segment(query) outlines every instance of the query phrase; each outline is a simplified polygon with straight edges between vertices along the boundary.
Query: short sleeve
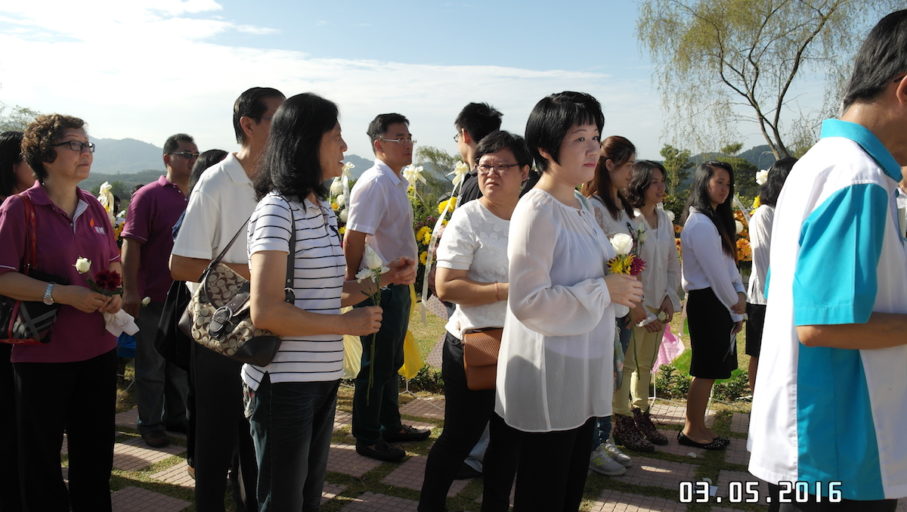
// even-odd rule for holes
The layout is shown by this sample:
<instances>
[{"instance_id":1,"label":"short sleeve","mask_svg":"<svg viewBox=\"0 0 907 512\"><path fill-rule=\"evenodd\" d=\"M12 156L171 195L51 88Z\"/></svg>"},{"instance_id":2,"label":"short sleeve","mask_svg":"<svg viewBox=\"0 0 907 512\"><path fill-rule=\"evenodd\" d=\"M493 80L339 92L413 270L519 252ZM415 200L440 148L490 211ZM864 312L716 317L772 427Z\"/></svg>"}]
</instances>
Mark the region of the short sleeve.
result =
<instances>
[{"instance_id":1,"label":"short sleeve","mask_svg":"<svg viewBox=\"0 0 907 512\"><path fill-rule=\"evenodd\" d=\"M248 252L250 256L258 252L267 251L279 251L285 253L289 253L289 242L291 234L289 204L278 197L269 194L259 202L249 226Z\"/></svg>"},{"instance_id":2,"label":"short sleeve","mask_svg":"<svg viewBox=\"0 0 907 512\"><path fill-rule=\"evenodd\" d=\"M814 210L802 224L796 270L793 283L794 317L795 325L829 325L867 322L873 309L878 288L877 268L881 253L886 222L888 198L884 189L877 184L857 184L837 191Z\"/></svg>"},{"instance_id":3,"label":"short sleeve","mask_svg":"<svg viewBox=\"0 0 907 512\"><path fill-rule=\"evenodd\" d=\"M444 231L438 247L437 260L439 267L457 270L469 270L472 264L473 258L478 246L478 235L471 226L467 210L462 208L455 211Z\"/></svg>"},{"instance_id":4,"label":"short sleeve","mask_svg":"<svg viewBox=\"0 0 907 512\"><path fill-rule=\"evenodd\" d=\"M143 243L149 239L150 233L150 222L152 218L151 203L151 199L152 195L148 193L148 189L144 188L136 193L129 205L127 212L126 222L122 234L123 238L133 239Z\"/></svg>"},{"instance_id":5,"label":"short sleeve","mask_svg":"<svg viewBox=\"0 0 907 512\"><path fill-rule=\"evenodd\" d=\"M387 209L387 200L386 195L382 190L381 184L373 178L357 182L351 193L347 229L373 235Z\"/></svg>"},{"instance_id":6,"label":"short sleeve","mask_svg":"<svg viewBox=\"0 0 907 512\"><path fill-rule=\"evenodd\" d=\"M192 192L181 228L175 240L172 254L190 258L211 259L215 256L213 248L218 247L217 230L217 220L220 215L220 203L216 201L205 191L204 186L211 182L202 181Z\"/></svg>"},{"instance_id":7,"label":"short sleeve","mask_svg":"<svg viewBox=\"0 0 907 512\"><path fill-rule=\"evenodd\" d=\"M21 197L12 196L5 200L0 208L0 274L19 270L25 250L25 230L24 207Z\"/></svg>"}]
</instances>

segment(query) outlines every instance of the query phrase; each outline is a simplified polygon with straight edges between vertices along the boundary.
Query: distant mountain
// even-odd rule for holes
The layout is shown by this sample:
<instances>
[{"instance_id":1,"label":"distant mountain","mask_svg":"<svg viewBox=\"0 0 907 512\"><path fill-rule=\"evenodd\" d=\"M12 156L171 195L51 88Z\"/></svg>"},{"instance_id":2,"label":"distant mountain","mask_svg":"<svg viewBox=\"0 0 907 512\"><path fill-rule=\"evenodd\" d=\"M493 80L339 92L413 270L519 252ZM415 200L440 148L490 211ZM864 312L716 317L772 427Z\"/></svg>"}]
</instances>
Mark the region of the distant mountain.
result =
<instances>
[{"instance_id":1,"label":"distant mountain","mask_svg":"<svg viewBox=\"0 0 907 512\"><path fill-rule=\"evenodd\" d=\"M129 174L141 171L153 169L163 172L162 148L152 144L133 139L127 138L125 139L91 139L97 145L92 168L92 172L107 174Z\"/></svg>"}]
</instances>

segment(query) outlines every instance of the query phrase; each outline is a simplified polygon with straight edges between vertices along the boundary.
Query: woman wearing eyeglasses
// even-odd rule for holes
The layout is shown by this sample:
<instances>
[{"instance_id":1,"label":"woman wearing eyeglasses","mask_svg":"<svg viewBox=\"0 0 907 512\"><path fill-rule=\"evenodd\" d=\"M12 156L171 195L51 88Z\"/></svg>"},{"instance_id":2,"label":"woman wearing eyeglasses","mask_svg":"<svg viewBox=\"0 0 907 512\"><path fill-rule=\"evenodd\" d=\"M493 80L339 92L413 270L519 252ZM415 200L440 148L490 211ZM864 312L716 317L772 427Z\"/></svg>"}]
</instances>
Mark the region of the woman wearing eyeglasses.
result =
<instances>
[{"instance_id":1,"label":"woman wearing eyeglasses","mask_svg":"<svg viewBox=\"0 0 907 512\"><path fill-rule=\"evenodd\" d=\"M444 511L447 493L464 460L481 436L494 410L494 389L471 390L467 387L462 339L465 333L473 330L503 328L508 296L507 241L511 215L519 199L522 184L527 178L532 160L524 139L504 131L497 131L483 137L475 150L474 163L478 167L477 179L481 197L457 209L446 227L438 249L436 288L440 299L456 303L456 308L446 326L447 330L442 358L442 374L446 399L444 429L429 453L420 497L419 512ZM493 473L485 472L486 496L490 493L502 496L506 510L512 476L510 471L499 471ZM490 455L496 451L491 447L486 453L486 465Z\"/></svg>"},{"instance_id":2,"label":"woman wearing eyeglasses","mask_svg":"<svg viewBox=\"0 0 907 512\"><path fill-rule=\"evenodd\" d=\"M113 456L116 385L116 338L105 329L104 312L115 313L122 307L120 294L110 296L92 291L87 280L103 269L121 273L119 254L107 214L95 198L77 187L89 175L94 147L89 141L82 119L56 114L39 116L24 132L22 151L39 182L20 195L10 197L0 208L0 294L14 299L60 304L48 344L13 347L12 356L18 408L22 502L23 510L111 510L109 481ZM34 208L37 271L56 277L50 281L33 278L19 271L26 250L26 233L32 229L26 219L26 208ZM68 490L62 479L60 454L64 430L68 438ZM73 265L79 257L90 260L90 271L81 275Z\"/></svg>"}]
</instances>

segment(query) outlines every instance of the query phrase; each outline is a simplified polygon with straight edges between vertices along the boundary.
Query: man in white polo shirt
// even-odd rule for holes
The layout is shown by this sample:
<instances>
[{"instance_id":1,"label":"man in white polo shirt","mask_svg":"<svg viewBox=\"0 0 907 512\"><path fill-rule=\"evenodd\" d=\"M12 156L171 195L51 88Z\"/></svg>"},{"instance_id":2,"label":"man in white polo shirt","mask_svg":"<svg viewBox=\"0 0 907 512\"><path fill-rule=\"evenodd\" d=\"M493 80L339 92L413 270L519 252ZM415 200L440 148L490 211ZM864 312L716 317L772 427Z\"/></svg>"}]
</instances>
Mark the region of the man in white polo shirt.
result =
<instances>
[{"instance_id":1,"label":"man in white polo shirt","mask_svg":"<svg viewBox=\"0 0 907 512\"><path fill-rule=\"evenodd\" d=\"M347 265L347 280L353 279L363 265L363 256L366 245L374 249L386 263L402 257L414 260L418 257L413 228L413 213L407 194L408 182L401 174L402 169L411 163L414 141L408 127L409 121L399 113L379 114L370 124L367 131L376 157L375 165L364 172L352 190L344 249ZM391 285L382 291L380 307L384 308L381 329L373 336L361 337L362 345L361 370L356 378L353 405L352 432L356 439L356 449L359 454L380 460L400 462L406 454L403 450L387 443L427 439L431 431L401 425L398 398L399 383L397 373L403 362L403 343L407 329L410 306L410 293L407 286ZM372 305L370 299L357 306ZM376 355L371 359L372 344ZM371 370L373 374L371 385L369 375Z\"/></svg>"},{"instance_id":2,"label":"man in white polo shirt","mask_svg":"<svg viewBox=\"0 0 907 512\"><path fill-rule=\"evenodd\" d=\"M204 172L192 191L184 220L174 244L170 262L171 274L174 280L197 282L208 263L224 249L236 233L241 232L222 261L244 277L249 278L247 248L246 223L257 205L252 181L256 175L258 162L267 141L272 116L284 100L284 95L274 88L254 87L242 93L234 104L233 123L236 137L241 146L240 151L230 154L221 162ZM240 493L247 503L239 505L238 510L257 510L256 493L256 465L249 425L243 414L241 369L242 364L193 343L192 363L193 385L195 393L195 497L197 510L222 510L228 471L236 453L239 459Z\"/></svg>"},{"instance_id":3,"label":"man in white polo shirt","mask_svg":"<svg viewBox=\"0 0 907 512\"><path fill-rule=\"evenodd\" d=\"M895 511L898 498L907 496L907 309L907 250L897 213L895 194L907 156L907 9L887 15L873 29L859 51L844 100L842 117L824 121L820 140L795 165L777 202L772 240L766 319L750 427L750 472L773 485L773 505L782 510L826 510Z\"/></svg>"}]
</instances>

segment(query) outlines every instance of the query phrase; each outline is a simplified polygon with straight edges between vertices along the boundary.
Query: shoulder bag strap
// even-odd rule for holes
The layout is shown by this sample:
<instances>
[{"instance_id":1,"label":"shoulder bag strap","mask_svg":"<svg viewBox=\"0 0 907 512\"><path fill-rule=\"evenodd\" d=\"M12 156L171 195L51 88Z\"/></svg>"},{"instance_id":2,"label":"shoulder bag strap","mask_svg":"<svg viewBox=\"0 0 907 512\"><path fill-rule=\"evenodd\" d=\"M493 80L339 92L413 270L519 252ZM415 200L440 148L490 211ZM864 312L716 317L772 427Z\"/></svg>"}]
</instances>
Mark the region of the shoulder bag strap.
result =
<instances>
[{"instance_id":1,"label":"shoulder bag strap","mask_svg":"<svg viewBox=\"0 0 907 512\"><path fill-rule=\"evenodd\" d=\"M286 302L293 303L295 298L294 286L295 270L296 238L295 218L293 213L292 204L286 198L282 198L286 201L290 213L291 221L291 234L289 243L286 270L285 285Z\"/></svg>"},{"instance_id":2,"label":"shoulder bag strap","mask_svg":"<svg viewBox=\"0 0 907 512\"><path fill-rule=\"evenodd\" d=\"M26 230L24 262L22 273L28 275L37 265L37 238L36 215L33 203L24 193L20 195L22 200L25 214Z\"/></svg>"},{"instance_id":3,"label":"shoulder bag strap","mask_svg":"<svg viewBox=\"0 0 907 512\"><path fill-rule=\"evenodd\" d=\"M199 282L204 282L206 276L216 265L220 263L228 251L243 231L251 218L251 214L239 228L229 242L215 259L211 260L199 278Z\"/></svg>"}]
</instances>

